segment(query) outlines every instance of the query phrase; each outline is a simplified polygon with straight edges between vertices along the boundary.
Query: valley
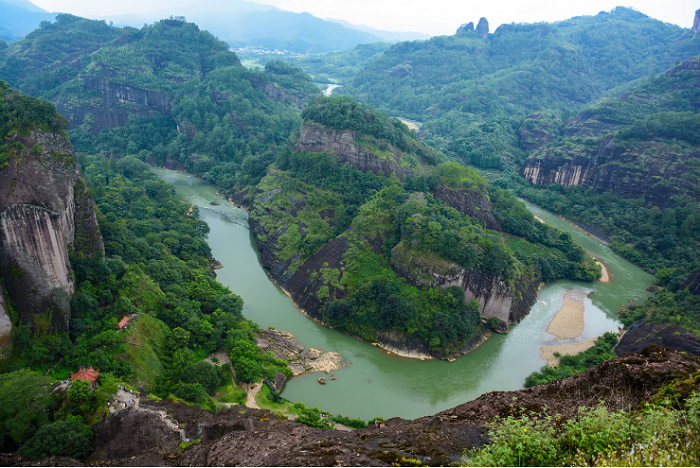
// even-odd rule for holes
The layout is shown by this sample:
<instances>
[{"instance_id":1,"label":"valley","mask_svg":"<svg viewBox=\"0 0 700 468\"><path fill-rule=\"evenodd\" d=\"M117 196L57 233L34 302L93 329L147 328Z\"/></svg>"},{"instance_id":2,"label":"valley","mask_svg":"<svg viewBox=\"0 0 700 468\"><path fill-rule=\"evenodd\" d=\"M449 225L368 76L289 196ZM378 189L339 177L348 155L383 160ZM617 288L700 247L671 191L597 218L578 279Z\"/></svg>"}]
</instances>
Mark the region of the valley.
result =
<instances>
[{"instance_id":1,"label":"valley","mask_svg":"<svg viewBox=\"0 0 700 468\"><path fill-rule=\"evenodd\" d=\"M49 13L25 0L0 0L13 14L0 20L0 465L102 466L279 465L507 466L520 465L697 465L700 459L700 60L700 9L691 30L626 7L551 22L490 24L484 16L442 36L387 31L246 2L208 2L148 13L138 10L107 22L61 12L30 30L27 25Z\"/></svg>"}]
</instances>

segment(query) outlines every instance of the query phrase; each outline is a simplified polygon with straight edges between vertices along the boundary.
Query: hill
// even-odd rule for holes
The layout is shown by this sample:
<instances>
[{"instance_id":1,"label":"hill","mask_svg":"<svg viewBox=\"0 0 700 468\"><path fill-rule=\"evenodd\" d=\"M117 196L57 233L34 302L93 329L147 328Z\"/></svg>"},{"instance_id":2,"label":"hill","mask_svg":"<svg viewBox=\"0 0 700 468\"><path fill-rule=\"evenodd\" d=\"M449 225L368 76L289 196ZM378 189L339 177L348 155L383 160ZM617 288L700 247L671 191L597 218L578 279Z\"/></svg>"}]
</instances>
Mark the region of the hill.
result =
<instances>
[{"instance_id":1,"label":"hill","mask_svg":"<svg viewBox=\"0 0 700 468\"><path fill-rule=\"evenodd\" d=\"M227 188L233 186L236 172L247 158L252 165L259 166L255 161L273 161L271 150L275 144L284 143L301 122L298 114L303 101L320 91L301 70L279 62L271 63L261 72L247 70L227 45L191 23L184 22L181 18L164 20L141 29L111 27L100 21L89 20L69 15L58 15L56 23L48 24L0 51L0 77L27 94L52 101L71 123L70 139L78 151L94 153L102 151L119 154L135 155L161 165L204 173L224 164L211 177Z\"/></svg>"},{"instance_id":2,"label":"hill","mask_svg":"<svg viewBox=\"0 0 700 468\"><path fill-rule=\"evenodd\" d=\"M591 17L577 17L555 23L503 24L490 35L486 21L484 36L465 26L452 36L434 37L427 41L405 42L394 45L365 67L342 91L390 113L423 122L422 135L426 141L449 156L458 157L466 163L484 167L501 168L523 160L525 155L518 145L518 129L523 117L547 109L570 115L609 91L638 78L662 72L676 63L698 53L699 40L691 31L650 18L634 10L620 7Z\"/></svg>"},{"instance_id":3,"label":"hill","mask_svg":"<svg viewBox=\"0 0 700 468\"><path fill-rule=\"evenodd\" d=\"M650 78L618 99L604 100L564 123L548 118L546 114L534 115L526 119L521 130L522 143L529 145L532 151L520 171L521 176L537 186L533 188L521 186L517 189L519 194L570 219L594 226L611 235L612 247L624 256L642 265L659 276L659 282L674 289L680 286L686 276L700 265L697 246L700 230L700 151L698 111L700 107L700 61L696 58L681 63L663 74Z\"/></svg>"},{"instance_id":4,"label":"hill","mask_svg":"<svg viewBox=\"0 0 700 468\"><path fill-rule=\"evenodd\" d=\"M310 317L398 353L415 357L455 358L474 349L490 335L489 327L503 333L523 319L536 299L539 282L565 277L591 281L601 274L599 268L569 236L535 221L531 214L509 192L491 187L475 171L455 163L442 163L442 155L415 140L415 134L400 122L346 98L315 99L303 112L304 124L298 136L292 138L293 149L283 149L274 165L256 187L233 196L234 202L250 205L250 222L264 264L272 277Z\"/></svg>"}]
</instances>

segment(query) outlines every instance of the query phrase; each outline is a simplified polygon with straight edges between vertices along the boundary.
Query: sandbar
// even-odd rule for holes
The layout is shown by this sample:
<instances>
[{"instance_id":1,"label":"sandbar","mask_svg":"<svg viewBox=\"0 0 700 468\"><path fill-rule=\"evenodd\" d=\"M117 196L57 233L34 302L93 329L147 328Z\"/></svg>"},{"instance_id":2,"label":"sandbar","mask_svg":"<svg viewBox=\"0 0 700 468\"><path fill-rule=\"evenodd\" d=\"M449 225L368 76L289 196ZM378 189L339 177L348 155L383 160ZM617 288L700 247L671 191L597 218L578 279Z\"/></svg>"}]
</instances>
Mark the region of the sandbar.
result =
<instances>
[{"instance_id":1,"label":"sandbar","mask_svg":"<svg viewBox=\"0 0 700 468\"><path fill-rule=\"evenodd\" d=\"M535 219L544 224L547 224L543 219L535 215L533 215Z\"/></svg>"},{"instance_id":2,"label":"sandbar","mask_svg":"<svg viewBox=\"0 0 700 468\"><path fill-rule=\"evenodd\" d=\"M555 336L557 340L574 339L582 334L584 327L584 301L588 293L587 291L573 290L566 290L563 295L563 305L549 324L546 331Z\"/></svg>"},{"instance_id":3,"label":"sandbar","mask_svg":"<svg viewBox=\"0 0 700 468\"><path fill-rule=\"evenodd\" d=\"M602 270L602 275L600 279L597 280L601 282L604 283L609 283L610 281L609 273L607 267L603 262L596 258L594 258L596 264L600 265Z\"/></svg>"},{"instance_id":4,"label":"sandbar","mask_svg":"<svg viewBox=\"0 0 700 468\"><path fill-rule=\"evenodd\" d=\"M594 346L596 338L592 338L584 341L566 345L562 345L545 347L540 348L542 352L541 354L541 358L546 359L549 366L554 367L558 366L560 358L554 356L554 352L559 352L562 356L567 355L573 355L586 350Z\"/></svg>"}]
</instances>

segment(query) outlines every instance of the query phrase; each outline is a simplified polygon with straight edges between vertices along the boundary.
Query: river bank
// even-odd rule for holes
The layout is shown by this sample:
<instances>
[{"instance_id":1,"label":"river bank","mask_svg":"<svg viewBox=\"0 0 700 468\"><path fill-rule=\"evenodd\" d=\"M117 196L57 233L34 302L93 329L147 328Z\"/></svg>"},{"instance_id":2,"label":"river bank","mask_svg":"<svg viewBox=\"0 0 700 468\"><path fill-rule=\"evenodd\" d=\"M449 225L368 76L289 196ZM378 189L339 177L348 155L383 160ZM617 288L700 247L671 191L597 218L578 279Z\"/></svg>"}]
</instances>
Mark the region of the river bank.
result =
<instances>
[{"instance_id":1,"label":"river bank","mask_svg":"<svg viewBox=\"0 0 700 468\"><path fill-rule=\"evenodd\" d=\"M179 198L199 207L200 219L210 226L208 241L214 257L226 266L217 271L217 279L244 299L243 315L265 328L273 327L291 332L300 344L327 352L336 351L351 365L336 371L339 385L318 385L317 374L303 374L290 380L285 386L284 398L338 414L369 419L378 416L411 419L436 413L474 399L486 392L516 390L522 388L525 378L546 363L540 348L559 344L544 330L561 307L564 290L585 289L591 291L584 302L584 329L579 339L584 341L618 329L620 324L616 313L622 298L646 297L644 288L653 283L653 277L613 253L606 247L551 215L528 205L540 218L570 233L587 250L603 261L609 268L614 281L606 284L598 282L586 284L562 280L544 286L529 315L506 335L495 334L472 353L451 363L434 359L406 359L317 324L298 312L285 293L270 281L266 271L260 265L255 243L247 226L247 213L225 202L214 208L209 203L215 196L215 187L195 177L153 169L156 174L175 185Z\"/></svg>"}]
</instances>

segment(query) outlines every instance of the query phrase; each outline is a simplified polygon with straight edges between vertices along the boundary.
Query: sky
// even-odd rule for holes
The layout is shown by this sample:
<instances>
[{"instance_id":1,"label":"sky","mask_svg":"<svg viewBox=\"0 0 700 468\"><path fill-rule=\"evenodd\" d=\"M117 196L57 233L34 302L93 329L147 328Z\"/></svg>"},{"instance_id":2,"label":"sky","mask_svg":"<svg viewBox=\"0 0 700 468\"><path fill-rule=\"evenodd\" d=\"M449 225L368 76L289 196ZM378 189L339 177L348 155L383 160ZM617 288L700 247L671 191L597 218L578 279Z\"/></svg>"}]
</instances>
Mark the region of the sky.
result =
<instances>
[{"instance_id":1,"label":"sky","mask_svg":"<svg viewBox=\"0 0 700 468\"><path fill-rule=\"evenodd\" d=\"M573 2L565 0L429 0L305 0L259 0L252 2L273 5L285 10L296 12L308 12L320 18L342 19L355 24L363 24L380 29L396 31L412 31L435 35L453 34L459 25L472 21L476 24L480 17L486 17L493 32L501 23L522 22L557 21L580 15L594 15L601 11L608 11L619 5L632 7L654 18L688 28L692 26L695 11L700 5L696 0L590 0ZM171 9L173 15L177 15L177 5L202 4L207 0L122 0L118 1L90 0L32 0L34 4L52 12L64 12L94 18L128 14L134 14Z\"/></svg>"}]
</instances>

